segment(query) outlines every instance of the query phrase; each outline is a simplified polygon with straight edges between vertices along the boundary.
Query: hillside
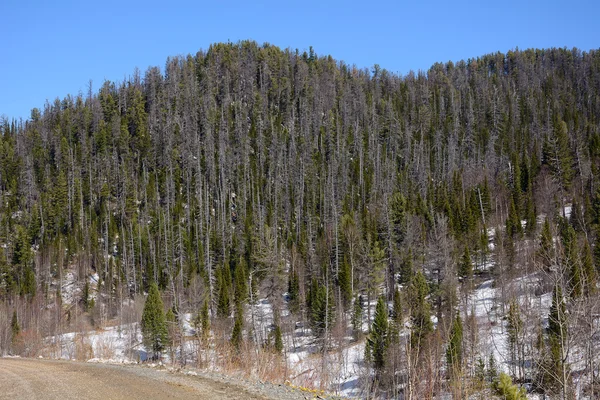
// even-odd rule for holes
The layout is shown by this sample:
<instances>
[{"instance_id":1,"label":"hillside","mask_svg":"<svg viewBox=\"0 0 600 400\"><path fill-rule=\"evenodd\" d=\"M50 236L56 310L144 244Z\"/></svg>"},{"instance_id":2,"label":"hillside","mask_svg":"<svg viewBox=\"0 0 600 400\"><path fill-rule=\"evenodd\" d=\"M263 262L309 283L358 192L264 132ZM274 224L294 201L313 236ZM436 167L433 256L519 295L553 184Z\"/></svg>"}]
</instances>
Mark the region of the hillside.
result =
<instances>
[{"instance_id":1,"label":"hillside","mask_svg":"<svg viewBox=\"0 0 600 400\"><path fill-rule=\"evenodd\" d=\"M377 65L366 71L314 53L243 42L214 45L198 54L168 58L164 68L152 67L121 82L104 82L100 89L49 103L33 110L27 122L2 120L0 145L0 351L5 354L75 358L113 358L116 348L102 355L86 341L90 331L118 329L120 358L134 360L150 350L140 337L145 296L157 285L168 325L168 343L161 342L160 354L168 361L335 392L343 395L415 398L518 395L509 378L533 395L597 397L600 242L600 52L561 49L517 50L432 66L429 70L400 77ZM65 354L64 340L73 345Z\"/></svg>"}]
</instances>

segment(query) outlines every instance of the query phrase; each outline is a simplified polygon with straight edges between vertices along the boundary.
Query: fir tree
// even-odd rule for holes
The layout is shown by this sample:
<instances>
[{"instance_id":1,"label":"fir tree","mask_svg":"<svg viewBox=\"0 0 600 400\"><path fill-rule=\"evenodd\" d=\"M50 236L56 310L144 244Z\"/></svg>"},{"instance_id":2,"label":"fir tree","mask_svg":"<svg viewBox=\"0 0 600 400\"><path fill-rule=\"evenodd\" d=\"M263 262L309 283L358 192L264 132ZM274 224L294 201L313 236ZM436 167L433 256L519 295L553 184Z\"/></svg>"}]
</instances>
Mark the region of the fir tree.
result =
<instances>
[{"instance_id":1,"label":"fir tree","mask_svg":"<svg viewBox=\"0 0 600 400\"><path fill-rule=\"evenodd\" d=\"M168 337L168 331L165 316L163 303L159 291L158 287L155 283L151 283L148 295L146 300L142 316L141 324L141 328L143 339L143 343L146 348L154 353L154 357L158 358L167 343Z\"/></svg>"}]
</instances>

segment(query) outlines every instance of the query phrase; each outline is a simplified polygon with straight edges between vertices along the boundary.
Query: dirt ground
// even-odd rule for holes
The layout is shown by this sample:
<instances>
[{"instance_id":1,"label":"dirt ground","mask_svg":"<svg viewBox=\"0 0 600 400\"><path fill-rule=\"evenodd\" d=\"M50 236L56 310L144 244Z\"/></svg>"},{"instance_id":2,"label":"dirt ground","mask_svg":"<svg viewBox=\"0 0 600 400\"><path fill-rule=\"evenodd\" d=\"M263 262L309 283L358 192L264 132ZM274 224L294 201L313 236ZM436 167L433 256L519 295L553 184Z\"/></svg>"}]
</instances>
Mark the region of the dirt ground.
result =
<instances>
[{"instance_id":1,"label":"dirt ground","mask_svg":"<svg viewBox=\"0 0 600 400\"><path fill-rule=\"evenodd\" d=\"M0 358L0 399L58 399L62 400L81 399L145 399L230 399L234 400L251 399L269 399L263 395L249 392L246 388L229 383L214 381L203 377L169 373L168 371L136 366L127 366L16 358Z\"/></svg>"}]
</instances>

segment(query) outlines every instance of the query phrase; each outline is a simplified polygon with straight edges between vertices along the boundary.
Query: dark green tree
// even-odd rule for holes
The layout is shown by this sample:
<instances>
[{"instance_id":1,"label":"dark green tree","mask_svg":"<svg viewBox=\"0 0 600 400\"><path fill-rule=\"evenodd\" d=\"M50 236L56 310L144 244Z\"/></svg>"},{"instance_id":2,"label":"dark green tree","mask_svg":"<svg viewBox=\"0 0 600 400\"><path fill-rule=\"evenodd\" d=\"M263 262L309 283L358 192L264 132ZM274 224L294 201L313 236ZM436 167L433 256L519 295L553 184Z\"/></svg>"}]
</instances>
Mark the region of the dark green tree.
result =
<instances>
[{"instance_id":1,"label":"dark green tree","mask_svg":"<svg viewBox=\"0 0 600 400\"><path fill-rule=\"evenodd\" d=\"M460 277L464 279L468 279L472 278L473 274L473 265L470 254L469 249L466 245L458 267L458 273Z\"/></svg>"},{"instance_id":2,"label":"dark green tree","mask_svg":"<svg viewBox=\"0 0 600 400\"><path fill-rule=\"evenodd\" d=\"M144 307L141 323L141 330L143 338L143 343L147 350L154 352L154 357L158 358L168 342L168 331L165 317L163 301L162 301L158 287L155 283L151 283Z\"/></svg>"},{"instance_id":3,"label":"dark green tree","mask_svg":"<svg viewBox=\"0 0 600 400\"><path fill-rule=\"evenodd\" d=\"M367 341L367 345L369 348L369 352L372 358L373 368L379 376L385 370L386 353L388 345L388 319L387 306L384 297L380 296L377 303L373 323Z\"/></svg>"},{"instance_id":4,"label":"dark green tree","mask_svg":"<svg viewBox=\"0 0 600 400\"><path fill-rule=\"evenodd\" d=\"M21 331L21 329L18 320L16 310L13 310L13 313L11 321L11 342L14 346L14 344L18 337Z\"/></svg>"},{"instance_id":5,"label":"dark green tree","mask_svg":"<svg viewBox=\"0 0 600 400\"><path fill-rule=\"evenodd\" d=\"M425 345L426 340L431 332L433 331L433 324L431 320L431 309L427 297L429 293L429 287L425 278L422 272L418 271L415 275L411 284L410 290L411 302L411 321L412 325L411 330L411 347L414 349L419 349L421 345Z\"/></svg>"},{"instance_id":6,"label":"dark green tree","mask_svg":"<svg viewBox=\"0 0 600 400\"><path fill-rule=\"evenodd\" d=\"M446 351L446 360L450 378L455 379L459 377L462 370L462 361L463 353L462 349L463 337L463 330L462 321L458 312L457 312L450 331L449 342Z\"/></svg>"}]
</instances>

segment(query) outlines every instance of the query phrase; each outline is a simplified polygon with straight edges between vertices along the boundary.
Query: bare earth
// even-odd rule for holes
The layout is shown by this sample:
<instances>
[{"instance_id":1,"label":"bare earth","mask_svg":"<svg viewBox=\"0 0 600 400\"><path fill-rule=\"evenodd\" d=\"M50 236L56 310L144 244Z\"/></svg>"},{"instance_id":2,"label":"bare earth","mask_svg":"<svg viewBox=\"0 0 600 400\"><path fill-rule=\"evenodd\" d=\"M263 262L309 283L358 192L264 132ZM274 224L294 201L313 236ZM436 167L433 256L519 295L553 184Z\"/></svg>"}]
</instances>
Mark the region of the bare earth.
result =
<instances>
[{"instance_id":1,"label":"bare earth","mask_svg":"<svg viewBox=\"0 0 600 400\"><path fill-rule=\"evenodd\" d=\"M191 376L170 373L166 371L134 366L127 366L13 358L0 358L0 399L58 399L62 400L97 399L208 399L233 399L269 399L263 395L250 392L243 387L198 376Z\"/></svg>"}]
</instances>

